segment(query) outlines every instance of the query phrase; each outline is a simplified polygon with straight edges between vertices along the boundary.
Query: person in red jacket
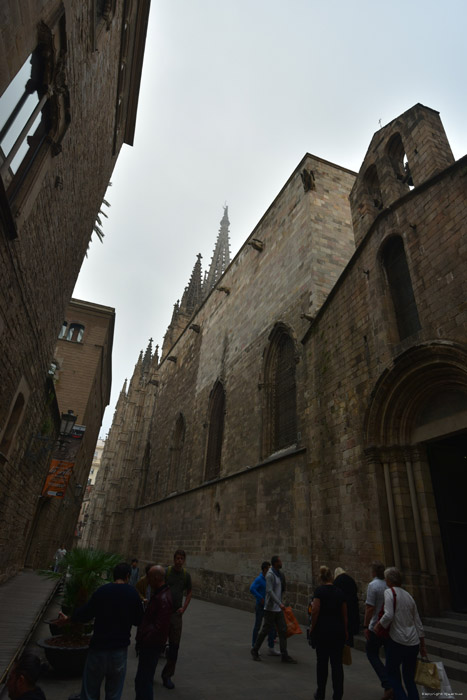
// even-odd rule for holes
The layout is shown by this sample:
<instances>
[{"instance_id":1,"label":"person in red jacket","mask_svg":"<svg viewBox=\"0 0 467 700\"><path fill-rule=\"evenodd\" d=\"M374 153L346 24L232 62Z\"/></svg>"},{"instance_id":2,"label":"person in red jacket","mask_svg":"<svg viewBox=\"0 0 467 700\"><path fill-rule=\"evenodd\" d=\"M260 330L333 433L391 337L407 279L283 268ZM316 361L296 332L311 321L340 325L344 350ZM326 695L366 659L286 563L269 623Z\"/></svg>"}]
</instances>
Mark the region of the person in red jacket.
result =
<instances>
[{"instance_id":1,"label":"person in red jacket","mask_svg":"<svg viewBox=\"0 0 467 700\"><path fill-rule=\"evenodd\" d=\"M165 646L168 635L173 606L170 588L165 582L165 569L161 566L152 566L147 575L152 594L136 636L136 641L139 654L138 667L135 682L136 700L153 700L153 682L158 659Z\"/></svg>"}]
</instances>

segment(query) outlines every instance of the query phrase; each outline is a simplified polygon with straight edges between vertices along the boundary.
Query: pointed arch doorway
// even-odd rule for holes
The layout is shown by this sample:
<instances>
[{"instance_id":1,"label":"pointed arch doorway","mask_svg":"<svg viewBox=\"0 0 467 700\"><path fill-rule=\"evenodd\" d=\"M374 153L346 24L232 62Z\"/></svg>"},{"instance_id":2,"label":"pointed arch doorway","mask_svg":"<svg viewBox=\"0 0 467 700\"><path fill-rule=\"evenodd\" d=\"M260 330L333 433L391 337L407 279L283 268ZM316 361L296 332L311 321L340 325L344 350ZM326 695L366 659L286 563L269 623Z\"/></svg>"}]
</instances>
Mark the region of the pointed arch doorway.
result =
<instances>
[{"instance_id":1,"label":"pointed arch doorway","mask_svg":"<svg viewBox=\"0 0 467 700\"><path fill-rule=\"evenodd\" d=\"M467 432L464 432L430 442L426 444L441 537L442 540L453 609L462 612L467 612L467 453Z\"/></svg>"},{"instance_id":2,"label":"pointed arch doorway","mask_svg":"<svg viewBox=\"0 0 467 700\"><path fill-rule=\"evenodd\" d=\"M367 457L374 465L378 485L381 537L386 562L402 569L406 581L420 602L424 613L437 614L444 609L467 610L467 550L464 544L467 538L467 509L464 504L467 484L467 350L451 343L428 343L409 350L395 360L394 365L381 376L374 389L366 418Z\"/></svg>"}]
</instances>

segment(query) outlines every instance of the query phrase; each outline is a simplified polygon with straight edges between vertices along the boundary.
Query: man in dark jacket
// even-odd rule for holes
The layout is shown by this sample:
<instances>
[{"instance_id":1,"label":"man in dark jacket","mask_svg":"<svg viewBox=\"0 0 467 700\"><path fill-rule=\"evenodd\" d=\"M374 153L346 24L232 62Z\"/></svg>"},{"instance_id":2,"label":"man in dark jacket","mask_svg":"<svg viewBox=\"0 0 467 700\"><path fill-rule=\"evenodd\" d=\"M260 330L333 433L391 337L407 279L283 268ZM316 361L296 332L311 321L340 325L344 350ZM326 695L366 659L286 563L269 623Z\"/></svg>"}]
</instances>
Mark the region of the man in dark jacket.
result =
<instances>
[{"instance_id":1,"label":"man in dark jacket","mask_svg":"<svg viewBox=\"0 0 467 700\"><path fill-rule=\"evenodd\" d=\"M36 684L40 674L42 664L40 658L33 653L25 652L15 663L9 674L6 684L10 700L45 700L45 696L41 688Z\"/></svg>"},{"instance_id":2,"label":"man in dark jacket","mask_svg":"<svg viewBox=\"0 0 467 700\"><path fill-rule=\"evenodd\" d=\"M153 686L154 676L159 656L164 649L168 635L172 609L172 597L169 586L165 582L165 569L161 566L152 566L148 573L148 579L152 594L144 614L143 620L138 630L136 638L139 654L138 667L135 682L136 700L153 700Z\"/></svg>"},{"instance_id":3,"label":"man in dark jacket","mask_svg":"<svg viewBox=\"0 0 467 700\"><path fill-rule=\"evenodd\" d=\"M138 626L141 622L143 614L142 602L135 588L129 585L131 569L128 563L121 563L116 566L113 573L114 582L106 584L97 589L86 604L74 612L71 618L73 622L87 622L94 618L94 629L82 679L81 700L99 700L101 684L105 677L105 700L120 700L126 675L127 653L132 625ZM60 613L58 624L66 624L68 617Z\"/></svg>"}]
</instances>

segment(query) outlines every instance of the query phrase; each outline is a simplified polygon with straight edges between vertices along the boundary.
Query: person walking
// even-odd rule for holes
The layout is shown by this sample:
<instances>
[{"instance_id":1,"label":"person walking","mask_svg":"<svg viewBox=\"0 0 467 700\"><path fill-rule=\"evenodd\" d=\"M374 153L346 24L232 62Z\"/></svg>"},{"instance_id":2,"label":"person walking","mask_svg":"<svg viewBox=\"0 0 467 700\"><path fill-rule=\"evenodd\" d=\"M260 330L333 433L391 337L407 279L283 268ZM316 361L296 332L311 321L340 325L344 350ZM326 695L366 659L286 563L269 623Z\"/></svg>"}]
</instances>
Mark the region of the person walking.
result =
<instances>
[{"instance_id":1,"label":"person walking","mask_svg":"<svg viewBox=\"0 0 467 700\"><path fill-rule=\"evenodd\" d=\"M314 695L315 700L324 700L328 673L328 665L330 660L331 665L333 692L333 700L341 700L343 696L343 675L342 656L345 643L348 638L348 624L347 607L343 592L334 585L331 570L326 566L320 566L320 584L315 590L311 609L312 620L310 630L310 638L316 650L317 664L317 689Z\"/></svg>"},{"instance_id":2,"label":"person walking","mask_svg":"<svg viewBox=\"0 0 467 700\"><path fill-rule=\"evenodd\" d=\"M175 685L172 680L175 671L182 631L182 618L192 598L192 586L191 577L184 566L186 561L186 554L184 550L178 549L174 554L174 565L168 567L166 573L166 582L170 589L173 601L173 610L170 621L169 636L168 634L169 646L167 652L167 661L162 672L162 681L164 686L169 689L174 689Z\"/></svg>"},{"instance_id":3,"label":"person walking","mask_svg":"<svg viewBox=\"0 0 467 700\"><path fill-rule=\"evenodd\" d=\"M271 565L267 560L261 563L261 572L255 579L251 585L249 590L256 599L255 610L255 622L252 635L252 648L256 641L264 615L264 609L266 590L266 575ZM272 630L268 635L268 654L274 656L280 656L280 652L274 649L275 630Z\"/></svg>"},{"instance_id":4,"label":"person walking","mask_svg":"<svg viewBox=\"0 0 467 700\"><path fill-rule=\"evenodd\" d=\"M348 637L347 644L353 648L354 635L358 634L360 627L360 619L358 593L357 585L354 579L341 567L337 567L334 572L334 585L343 592L347 606L348 624Z\"/></svg>"},{"instance_id":5,"label":"person walking","mask_svg":"<svg viewBox=\"0 0 467 700\"><path fill-rule=\"evenodd\" d=\"M114 582L103 585L96 590L85 605L75 610L70 619L74 622L88 622L94 618L94 627L82 679L81 700L99 700L101 684L105 677L105 700L120 700L126 675L127 651L130 641L131 626L141 624L143 613L142 604L139 595L129 583L131 569L128 563L120 563L114 569L113 574ZM65 625L70 618L60 612L56 624Z\"/></svg>"},{"instance_id":6,"label":"person walking","mask_svg":"<svg viewBox=\"0 0 467 700\"><path fill-rule=\"evenodd\" d=\"M374 630L377 635L381 628L389 629L389 639L386 646L386 666L389 683L393 691L394 700L419 700L418 689L414 681L417 657L419 650L422 657L426 657L426 648L423 628L415 601L409 593L402 588L402 579L400 571L394 567L389 567L384 572L385 581L388 587L384 593L384 613L379 622L375 624ZM401 669L405 688L401 681Z\"/></svg>"},{"instance_id":7,"label":"person walking","mask_svg":"<svg viewBox=\"0 0 467 700\"><path fill-rule=\"evenodd\" d=\"M136 636L136 642L138 650L138 666L135 681L136 700L153 700L153 682L159 656L163 652L169 632L170 622L173 608L172 597L169 586L165 581L166 572L163 566L155 565L148 571L148 579L152 594L145 611L143 619Z\"/></svg>"},{"instance_id":8,"label":"person walking","mask_svg":"<svg viewBox=\"0 0 467 700\"><path fill-rule=\"evenodd\" d=\"M67 553L67 551L63 544L59 546L54 555L54 572L59 572L61 568L62 561Z\"/></svg>"},{"instance_id":9,"label":"person walking","mask_svg":"<svg viewBox=\"0 0 467 700\"><path fill-rule=\"evenodd\" d=\"M145 575L138 580L135 587L140 596L144 607L146 606L151 596L151 588L149 584L148 577L148 573L154 564L147 564L145 568Z\"/></svg>"},{"instance_id":10,"label":"person walking","mask_svg":"<svg viewBox=\"0 0 467 700\"><path fill-rule=\"evenodd\" d=\"M254 661L260 661L259 649L267 636L277 627L279 638L281 658L283 663L297 663L296 660L289 656L287 649L287 629L285 619L283 613L285 606L282 602L283 586L283 579L281 574L282 562L278 555L274 555L271 559L271 566L266 575L266 591L264 607L264 614L262 627L251 650L251 654Z\"/></svg>"},{"instance_id":11,"label":"person walking","mask_svg":"<svg viewBox=\"0 0 467 700\"><path fill-rule=\"evenodd\" d=\"M378 620L378 615L384 604L384 593L387 587L384 577L384 564L379 561L374 561L371 566L371 571L373 578L368 586L365 604L364 625L364 633L366 640L366 654L369 661L377 675L384 690L382 700L389 700L394 696L388 678L386 667L380 657L380 648L384 647L386 656L386 639L375 635L374 628Z\"/></svg>"},{"instance_id":12,"label":"person walking","mask_svg":"<svg viewBox=\"0 0 467 700\"><path fill-rule=\"evenodd\" d=\"M129 584L135 587L140 577L139 574L138 560L139 559L135 558L131 560L131 570Z\"/></svg>"}]
</instances>

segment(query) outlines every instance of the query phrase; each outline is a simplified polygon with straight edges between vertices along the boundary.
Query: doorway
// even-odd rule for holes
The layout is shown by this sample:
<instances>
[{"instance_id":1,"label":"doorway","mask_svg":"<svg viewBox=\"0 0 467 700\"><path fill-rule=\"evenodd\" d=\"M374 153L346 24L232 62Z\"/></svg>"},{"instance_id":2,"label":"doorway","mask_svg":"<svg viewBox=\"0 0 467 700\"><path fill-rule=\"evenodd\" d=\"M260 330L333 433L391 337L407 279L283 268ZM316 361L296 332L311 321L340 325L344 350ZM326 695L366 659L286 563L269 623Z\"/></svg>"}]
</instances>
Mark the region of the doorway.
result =
<instances>
[{"instance_id":1,"label":"doorway","mask_svg":"<svg viewBox=\"0 0 467 700\"><path fill-rule=\"evenodd\" d=\"M427 451L444 551L451 594L451 603L454 610L461 612L467 612L467 456L467 433L462 433L446 438L426 443Z\"/></svg>"}]
</instances>

